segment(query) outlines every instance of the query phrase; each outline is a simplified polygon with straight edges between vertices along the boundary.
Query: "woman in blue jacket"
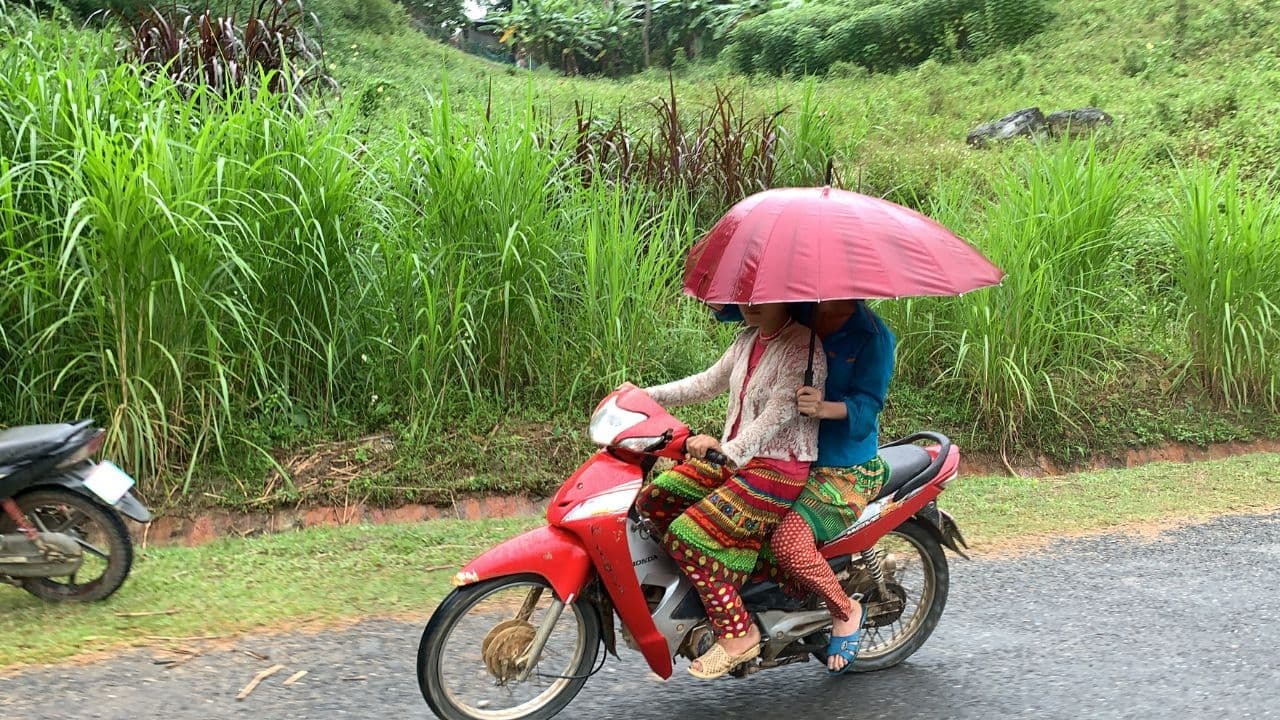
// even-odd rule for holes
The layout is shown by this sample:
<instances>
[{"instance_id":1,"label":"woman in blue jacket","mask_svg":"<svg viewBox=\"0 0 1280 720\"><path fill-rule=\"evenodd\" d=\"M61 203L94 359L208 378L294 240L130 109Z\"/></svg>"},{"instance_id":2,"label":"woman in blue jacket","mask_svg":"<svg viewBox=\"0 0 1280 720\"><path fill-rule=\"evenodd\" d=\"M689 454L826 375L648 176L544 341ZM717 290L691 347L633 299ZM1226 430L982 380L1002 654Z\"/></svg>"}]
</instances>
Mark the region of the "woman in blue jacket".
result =
<instances>
[{"instance_id":1,"label":"woman in blue jacket","mask_svg":"<svg viewBox=\"0 0 1280 720\"><path fill-rule=\"evenodd\" d=\"M847 671L857 656L866 609L846 595L818 548L850 527L887 478L888 469L878 455L879 421L893 370L896 339L884 322L863 301L847 300L804 306L796 311L797 319L817 332L827 356L828 375L823 390L806 386L796 391L799 413L820 419L818 458L811 470L810 479L796 503L775 530L770 545L779 580L792 592L816 594L823 598L833 617L832 637L828 650L828 670L835 675ZM742 317L736 307L727 307L716 313L719 320L731 321Z\"/></svg>"}]
</instances>

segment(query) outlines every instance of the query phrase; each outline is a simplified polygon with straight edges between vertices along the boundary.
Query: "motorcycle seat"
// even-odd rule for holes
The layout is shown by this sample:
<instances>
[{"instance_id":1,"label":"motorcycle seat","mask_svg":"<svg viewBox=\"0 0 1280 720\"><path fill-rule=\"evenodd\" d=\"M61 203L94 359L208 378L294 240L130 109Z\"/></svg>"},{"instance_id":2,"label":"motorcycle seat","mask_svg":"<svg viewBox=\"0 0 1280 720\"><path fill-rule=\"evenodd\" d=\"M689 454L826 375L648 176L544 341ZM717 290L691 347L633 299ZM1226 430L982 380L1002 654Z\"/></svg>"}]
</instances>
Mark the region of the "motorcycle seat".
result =
<instances>
[{"instance_id":1,"label":"motorcycle seat","mask_svg":"<svg viewBox=\"0 0 1280 720\"><path fill-rule=\"evenodd\" d=\"M929 468L933 461L932 455L922 447L915 445L902 445L880 448L879 455L889 469L889 477L872 501L878 500L890 496Z\"/></svg>"},{"instance_id":2,"label":"motorcycle seat","mask_svg":"<svg viewBox=\"0 0 1280 720\"><path fill-rule=\"evenodd\" d=\"M47 424L15 427L0 432L0 465L15 463L28 458L43 456L62 446L83 428L83 424Z\"/></svg>"}]
</instances>

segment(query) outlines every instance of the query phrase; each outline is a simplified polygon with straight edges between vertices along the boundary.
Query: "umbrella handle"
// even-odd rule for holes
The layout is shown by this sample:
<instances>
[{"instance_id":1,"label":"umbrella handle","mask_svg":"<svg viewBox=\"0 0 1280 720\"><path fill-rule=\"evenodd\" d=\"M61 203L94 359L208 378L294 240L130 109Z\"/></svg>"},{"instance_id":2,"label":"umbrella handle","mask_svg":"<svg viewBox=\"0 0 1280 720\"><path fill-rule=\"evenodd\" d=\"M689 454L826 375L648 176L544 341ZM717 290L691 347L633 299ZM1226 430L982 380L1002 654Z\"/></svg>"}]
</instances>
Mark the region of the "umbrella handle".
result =
<instances>
[{"instance_id":1,"label":"umbrella handle","mask_svg":"<svg viewBox=\"0 0 1280 720\"><path fill-rule=\"evenodd\" d=\"M813 369L814 361L813 359L816 346L816 330L811 329L811 334L809 346L808 363L804 378L804 386L811 387L813 383L814 373Z\"/></svg>"}]
</instances>

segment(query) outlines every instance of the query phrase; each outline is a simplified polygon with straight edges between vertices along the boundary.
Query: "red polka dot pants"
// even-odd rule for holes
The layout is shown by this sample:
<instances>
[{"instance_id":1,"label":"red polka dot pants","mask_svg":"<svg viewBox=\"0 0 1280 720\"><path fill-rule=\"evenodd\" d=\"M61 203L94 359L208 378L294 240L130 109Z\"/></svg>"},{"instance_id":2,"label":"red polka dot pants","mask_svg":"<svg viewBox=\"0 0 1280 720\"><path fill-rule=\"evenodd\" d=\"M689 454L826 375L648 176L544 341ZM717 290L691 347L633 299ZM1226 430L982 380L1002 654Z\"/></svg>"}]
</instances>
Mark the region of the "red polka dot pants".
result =
<instances>
[{"instance_id":1,"label":"red polka dot pants","mask_svg":"<svg viewBox=\"0 0 1280 720\"><path fill-rule=\"evenodd\" d=\"M807 475L793 478L764 465L749 464L735 474L727 469L692 460L662 474L639 492L637 510L652 523L658 539L698 592L717 638L741 638L750 633L753 622L738 592L751 575L741 569L754 566L771 529L786 512L807 481Z\"/></svg>"},{"instance_id":2,"label":"red polka dot pants","mask_svg":"<svg viewBox=\"0 0 1280 720\"><path fill-rule=\"evenodd\" d=\"M824 557L819 552L814 534L805 519L797 513L791 512L785 516L775 531L771 541L771 549L779 569L791 578L792 582L804 590L817 595L823 599L833 618L846 622L852 613L852 604Z\"/></svg>"},{"instance_id":3,"label":"red polka dot pants","mask_svg":"<svg viewBox=\"0 0 1280 720\"><path fill-rule=\"evenodd\" d=\"M737 638L746 636L752 625L751 617L744 604L738 591L747 579L745 574L736 573L716 564L710 558L684 543L677 536L669 535L666 542L667 550L685 574L692 582L702 601L713 631L717 638Z\"/></svg>"},{"instance_id":4,"label":"red polka dot pants","mask_svg":"<svg viewBox=\"0 0 1280 720\"><path fill-rule=\"evenodd\" d=\"M658 482L643 488L637 501L637 509L653 524L657 537L699 594L715 635L721 639L744 636L752 623L737 590L747 580L721 565L713 558L684 543L679 537L668 532L670 526L705 496L722 486L731 473L698 463L686 463L662 478L668 483ZM666 486L678 479L684 482L675 483L675 489Z\"/></svg>"}]
</instances>

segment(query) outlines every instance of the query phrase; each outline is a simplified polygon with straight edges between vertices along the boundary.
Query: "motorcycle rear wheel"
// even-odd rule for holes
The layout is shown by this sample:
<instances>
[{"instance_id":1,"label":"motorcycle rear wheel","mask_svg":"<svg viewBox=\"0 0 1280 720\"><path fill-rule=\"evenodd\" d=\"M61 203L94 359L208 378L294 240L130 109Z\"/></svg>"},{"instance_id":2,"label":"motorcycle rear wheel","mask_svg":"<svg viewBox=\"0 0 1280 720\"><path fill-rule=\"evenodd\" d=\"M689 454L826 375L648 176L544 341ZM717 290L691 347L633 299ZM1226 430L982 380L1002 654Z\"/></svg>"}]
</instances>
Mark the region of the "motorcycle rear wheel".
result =
<instances>
[{"instance_id":1,"label":"motorcycle rear wheel","mask_svg":"<svg viewBox=\"0 0 1280 720\"><path fill-rule=\"evenodd\" d=\"M545 623L554 592L541 577L517 576L496 579L454 590L434 612L421 638L417 663L418 686L431 710L443 720L548 720L566 707L582 688L595 665L600 649L601 625L596 608L578 601L566 606L552 630L545 651L524 683L515 678L516 662L528 648L535 633Z\"/></svg>"},{"instance_id":2,"label":"motorcycle rear wheel","mask_svg":"<svg viewBox=\"0 0 1280 720\"><path fill-rule=\"evenodd\" d=\"M22 587L32 595L49 602L91 602L103 600L115 593L124 583L131 569L133 554L132 542L123 520L114 512L76 492L60 488L47 488L26 493L15 498L19 507L33 525L42 532L61 532L73 536L84 552L85 563L76 574L65 578L29 578L22 581ZM9 517L0 517L0 532L15 532L17 527ZM76 581L86 571L97 576L84 583Z\"/></svg>"},{"instance_id":3,"label":"motorcycle rear wheel","mask_svg":"<svg viewBox=\"0 0 1280 720\"><path fill-rule=\"evenodd\" d=\"M912 610L910 615L901 612L895 621L883 627L864 626L860 654L852 667L852 672L873 672L896 666L914 654L927 640L937 625L945 607L949 589L949 567L943 548L929 529L914 520L909 520L882 538L877 548L899 554L897 572L886 572L886 579L893 591L903 593ZM872 589L865 587L848 587L849 592L867 592ZM919 581L910 580L908 573L921 575ZM825 664L827 658L823 654L819 659Z\"/></svg>"}]
</instances>

